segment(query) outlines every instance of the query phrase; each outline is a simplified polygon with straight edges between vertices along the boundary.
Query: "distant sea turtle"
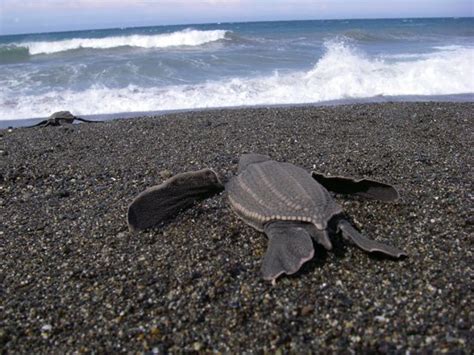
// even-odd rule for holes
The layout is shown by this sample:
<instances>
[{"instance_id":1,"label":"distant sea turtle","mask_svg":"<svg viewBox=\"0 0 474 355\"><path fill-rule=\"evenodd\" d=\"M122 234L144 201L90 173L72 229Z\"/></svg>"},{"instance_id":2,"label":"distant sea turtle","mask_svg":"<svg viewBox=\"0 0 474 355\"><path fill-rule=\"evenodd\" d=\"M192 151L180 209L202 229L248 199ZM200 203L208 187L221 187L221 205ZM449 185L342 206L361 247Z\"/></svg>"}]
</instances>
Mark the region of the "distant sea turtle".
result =
<instances>
[{"instance_id":1,"label":"distant sea turtle","mask_svg":"<svg viewBox=\"0 0 474 355\"><path fill-rule=\"evenodd\" d=\"M339 193L353 194L384 201L392 201L398 199L398 193L392 186L372 180L358 180L342 177L330 177L315 173L310 174L305 170L292 164L273 161L268 156L257 154L245 154L240 157L237 175L224 186L215 172L209 169L178 174L159 185L149 188L137 196L128 208L128 224L132 231L144 229L155 225L168 218L197 201L211 196L225 189L232 209L244 222L267 235L269 242L262 266L263 279L274 280L284 273L291 274L297 272L304 263L312 258L314 254L312 238L328 250L332 249L328 231L333 230L340 231L344 239L353 243L366 252L379 252L398 259L407 254L396 248L368 239L362 235L345 219L340 206L333 199L327 190Z\"/></svg>"},{"instance_id":2,"label":"distant sea turtle","mask_svg":"<svg viewBox=\"0 0 474 355\"><path fill-rule=\"evenodd\" d=\"M99 121L94 121L74 116L71 112L67 111L60 111L52 114L49 118L27 128L40 126L44 127L51 126L59 126L63 124L72 124L75 120L78 121L90 123L101 122Z\"/></svg>"}]
</instances>

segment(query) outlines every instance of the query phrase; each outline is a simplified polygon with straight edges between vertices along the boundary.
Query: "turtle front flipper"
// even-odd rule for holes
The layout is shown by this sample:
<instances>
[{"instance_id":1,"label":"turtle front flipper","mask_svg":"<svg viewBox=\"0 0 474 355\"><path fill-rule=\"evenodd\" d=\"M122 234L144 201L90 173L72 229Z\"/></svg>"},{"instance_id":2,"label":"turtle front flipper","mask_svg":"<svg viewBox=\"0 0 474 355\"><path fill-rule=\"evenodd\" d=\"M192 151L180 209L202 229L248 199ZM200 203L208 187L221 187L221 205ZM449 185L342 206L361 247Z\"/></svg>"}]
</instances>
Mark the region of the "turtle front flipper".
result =
<instances>
[{"instance_id":1,"label":"turtle front flipper","mask_svg":"<svg viewBox=\"0 0 474 355\"><path fill-rule=\"evenodd\" d=\"M210 169L204 169L198 171L182 173L175 176L167 180L161 184L150 188L142 192L133 200L128 209L128 224L131 231L142 230L153 226L171 217L180 211L191 206L195 202L207 198L224 190L224 187L220 181L216 173Z\"/></svg>"},{"instance_id":2,"label":"turtle front flipper","mask_svg":"<svg viewBox=\"0 0 474 355\"><path fill-rule=\"evenodd\" d=\"M75 117L75 120L80 121L86 123L99 123L104 121L96 120L90 120L79 117Z\"/></svg>"},{"instance_id":3,"label":"turtle front flipper","mask_svg":"<svg viewBox=\"0 0 474 355\"><path fill-rule=\"evenodd\" d=\"M265 226L264 231L268 237L269 241L268 247L265 255L261 269L262 275L265 280L276 280L281 274L285 273L289 275L298 271L303 264L314 256L314 249L312 240L307 230L302 226L301 222L274 222Z\"/></svg>"},{"instance_id":4,"label":"turtle front flipper","mask_svg":"<svg viewBox=\"0 0 474 355\"><path fill-rule=\"evenodd\" d=\"M407 256L407 254L401 250L395 247L383 244L373 240L367 238L357 231L348 221L344 220L340 220L338 224L338 230L340 230L344 239L353 242L357 246L363 250L367 252L379 252L385 254L394 258L399 258L403 256Z\"/></svg>"},{"instance_id":5,"label":"turtle front flipper","mask_svg":"<svg viewBox=\"0 0 474 355\"><path fill-rule=\"evenodd\" d=\"M335 177L327 176L312 171L312 177L329 191L344 194L354 194L362 197L384 201L394 201L398 199L399 195L396 189L391 185L368 179L361 179L359 180L347 177L333 176Z\"/></svg>"},{"instance_id":6,"label":"turtle front flipper","mask_svg":"<svg viewBox=\"0 0 474 355\"><path fill-rule=\"evenodd\" d=\"M48 124L48 120L43 120L33 125L26 126L25 128L31 128L41 126L47 126Z\"/></svg>"}]
</instances>

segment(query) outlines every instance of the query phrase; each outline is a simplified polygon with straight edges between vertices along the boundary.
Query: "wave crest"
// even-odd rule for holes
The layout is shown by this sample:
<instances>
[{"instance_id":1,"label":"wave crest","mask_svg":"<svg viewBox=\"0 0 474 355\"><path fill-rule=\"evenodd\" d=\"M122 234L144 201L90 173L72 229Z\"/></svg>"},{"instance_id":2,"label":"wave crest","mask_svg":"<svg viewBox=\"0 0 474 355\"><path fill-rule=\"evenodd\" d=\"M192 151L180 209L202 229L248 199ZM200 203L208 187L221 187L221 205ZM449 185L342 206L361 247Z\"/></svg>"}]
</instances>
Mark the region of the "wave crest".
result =
<instances>
[{"instance_id":1,"label":"wave crest","mask_svg":"<svg viewBox=\"0 0 474 355\"><path fill-rule=\"evenodd\" d=\"M0 64L3 64L20 62L28 60L29 56L28 49L24 47L18 47L14 45L7 45L5 46L0 46Z\"/></svg>"},{"instance_id":2,"label":"wave crest","mask_svg":"<svg viewBox=\"0 0 474 355\"><path fill-rule=\"evenodd\" d=\"M307 71L298 71L282 75L275 71L274 75L250 78L232 78L192 85L179 85L145 88L131 85L124 88L113 89L97 85L82 91L60 90L38 95L15 95L0 91L0 116L6 119L15 119L46 116L55 111L69 110L79 115L90 114L102 114L122 112L152 111L234 106L313 103L332 100L365 98L377 96L436 95L444 95L474 93L474 68L472 64L474 49L464 47L441 50L409 60L398 61L369 57L355 48L341 42L327 42L326 51L313 68Z\"/></svg>"},{"instance_id":3,"label":"wave crest","mask_svg":"<svg viewBox=\"0 0 474 355\"><path fill-rule=\"evenodd\" d=\"M24 42L15 44L18 47L28 48L30 55L44 54L48 54L83 48L100 49L107 49L125 46L147 48L162 48L178 46L198 46L207 43L217 41L223 39L229 31L221 30L212 30L204 31L189 29L170 33L151 35L137 35L119 36L100 38L77 38L55 41Z\"/></svg>"}]
</instances>

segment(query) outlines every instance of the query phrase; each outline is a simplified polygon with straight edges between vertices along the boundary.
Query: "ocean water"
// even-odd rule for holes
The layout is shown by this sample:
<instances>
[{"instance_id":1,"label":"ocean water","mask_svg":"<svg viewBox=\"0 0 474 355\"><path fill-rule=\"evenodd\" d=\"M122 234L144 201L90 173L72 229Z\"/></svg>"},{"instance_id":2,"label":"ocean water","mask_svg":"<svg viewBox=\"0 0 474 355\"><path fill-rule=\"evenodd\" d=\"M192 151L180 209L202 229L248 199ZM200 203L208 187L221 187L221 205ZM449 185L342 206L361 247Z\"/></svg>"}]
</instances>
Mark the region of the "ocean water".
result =
<instances>
[{"instance_id":1,"label":"ocean water","mask_svg":"<svg viewBox=\"0 0 474 355\"><path fill-rule=\"evenodd\" d=\"M474 93L474 18L440 19L344 20L235 23L200 25L144 27L6 36L0 36L0 120L17 120L48 116L55 111L68 110L77 115L97 115L124 112L142 112L236 106L315 103L329 101L402 96L442 96Z\"/></svg>"}]
</instances>

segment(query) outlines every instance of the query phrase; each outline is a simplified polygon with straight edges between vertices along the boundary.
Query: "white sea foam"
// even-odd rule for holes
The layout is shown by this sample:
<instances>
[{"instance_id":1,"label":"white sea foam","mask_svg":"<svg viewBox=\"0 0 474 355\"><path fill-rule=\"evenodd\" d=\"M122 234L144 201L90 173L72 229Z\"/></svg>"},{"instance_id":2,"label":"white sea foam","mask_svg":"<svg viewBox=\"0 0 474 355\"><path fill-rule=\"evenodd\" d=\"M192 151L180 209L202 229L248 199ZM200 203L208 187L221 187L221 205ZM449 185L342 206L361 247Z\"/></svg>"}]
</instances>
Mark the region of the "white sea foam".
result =
<instances>
[{"instance_id":1,"label":"white sea foam","mask_svg":"<svg viewBox=\"0 0 474 355\"><path fill-rule=\"evenodd\" d=\"M469 93L474 93L474 67L472 63L474 48L462 48L436 51L429 55L409 61L387 61L380 57L372 58L343 43L329 42L324 56L309 71L300 71L282 75L277 72L269 76L250 78L235 78L226 80L207 82L197 85L182 85L147 88L134 86L118 89L95 86L83 91L52 91L43 95L13 95L0 87L0 119L15 119L46 116L57 110L69 110L77 114L90 114L199 108L275 104L310 103L330 100L371 97L379 95L395 96L404 95L443 95Z\"/></svg>"},{"instance_id":2,"label":"white sea foam","mask_svg":"<svg viewBox=\"0 0 474 355\"><path fill-rule=\"evenodd\" d=\"M438 50L445 51L449 50L453 51L458 50L463 48L462 46L458 45L446 45L444 46L434 46L433 48Z\"/></svg>"},{"instance_id":3,"label":"white sea foam","mask_svg":"<svg viewBox=\"0 0 474 355\"><path fill-rule=\"evenodd\" d=\"M197 46L225 38L227 31L223 30L214 30L204 31L189 29L170 33L151 35L136 35L120 36L100 38L78 38L55 41L44 41L15 43L19 47L26 47L31 55L56 53L81 48L106 49L117 47L126 46L146 48L163 48L177 46Z\"/></svg>"}]
</instances>

